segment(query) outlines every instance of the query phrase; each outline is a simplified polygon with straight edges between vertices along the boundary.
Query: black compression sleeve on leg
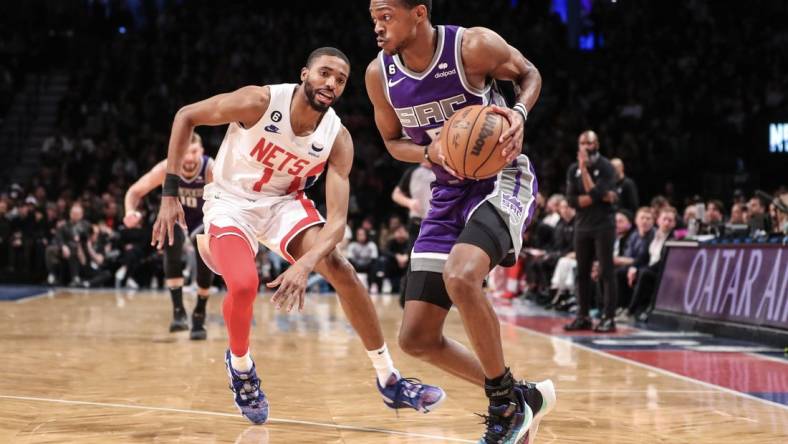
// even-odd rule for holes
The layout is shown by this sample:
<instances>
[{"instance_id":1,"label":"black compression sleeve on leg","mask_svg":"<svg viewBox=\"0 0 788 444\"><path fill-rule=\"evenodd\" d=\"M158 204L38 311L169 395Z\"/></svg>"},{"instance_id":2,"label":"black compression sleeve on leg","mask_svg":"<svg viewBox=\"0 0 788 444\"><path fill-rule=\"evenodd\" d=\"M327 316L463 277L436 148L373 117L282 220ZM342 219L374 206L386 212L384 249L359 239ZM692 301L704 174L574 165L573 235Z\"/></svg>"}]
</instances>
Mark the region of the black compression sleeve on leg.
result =
<instances>
[{"instance_id":1,"label":"black compression sleeve on leg","mask_svg":"<svg viewBox=\"0 0 788 444\"><path fill-rule=\"evenodd\" d=\"M164 259L164 266L165 278L168 279L183 278L183 263L182 258L183 250L183 246L185 238L184 231L177 226L174 229L174 241L172 246L165 242Z\"/></svg>"},{"instance_id":2,"label":"black compression sleeve on leg","mask_svg":"<svg viewBox=\"0 0 788 444\"><path fill-rule=\"evenodd\" d=\"M196 280L198 288L202 288L206 289L210 287L213 281L214 276L212 271L208 267L203 260L199 252L195 248L197 271L197 275Z\"/></svg>"}]
</instances>

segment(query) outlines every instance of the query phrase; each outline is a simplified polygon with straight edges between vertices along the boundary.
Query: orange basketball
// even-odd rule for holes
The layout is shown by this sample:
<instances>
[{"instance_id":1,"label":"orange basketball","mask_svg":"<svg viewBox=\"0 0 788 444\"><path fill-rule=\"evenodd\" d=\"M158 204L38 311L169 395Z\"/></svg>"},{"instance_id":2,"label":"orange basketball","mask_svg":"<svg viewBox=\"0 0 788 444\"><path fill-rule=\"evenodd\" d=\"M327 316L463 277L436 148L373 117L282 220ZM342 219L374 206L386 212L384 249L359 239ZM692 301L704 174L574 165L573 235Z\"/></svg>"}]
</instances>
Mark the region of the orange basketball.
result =
<instances>
[{"instance_id":1,"label":"orange basketball","mask_svg":"<svg viewBox=\"0 0 788 444\"><path fill-rule=\"evenodd\" d=\"M505 117L493 112L491 106L473 105L462 108L458 111L445 123L440 135L447 165L455 171L459 176L472 179L482 179L494 176L506 165L506 160L501 154L503 146L498 143L499 138L509 127L509 123Z\"/></svg>"}]
</instances>

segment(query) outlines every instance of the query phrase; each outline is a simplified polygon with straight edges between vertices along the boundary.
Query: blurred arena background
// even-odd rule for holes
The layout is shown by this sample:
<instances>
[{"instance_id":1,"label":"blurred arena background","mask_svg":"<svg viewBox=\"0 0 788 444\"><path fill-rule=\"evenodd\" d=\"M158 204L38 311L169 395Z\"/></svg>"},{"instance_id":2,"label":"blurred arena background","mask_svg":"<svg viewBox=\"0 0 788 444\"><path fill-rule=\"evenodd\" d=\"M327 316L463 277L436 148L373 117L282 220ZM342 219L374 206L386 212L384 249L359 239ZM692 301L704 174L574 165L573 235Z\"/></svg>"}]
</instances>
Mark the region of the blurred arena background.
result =
<instances>
[{"instance_id":1,"label":"blurred arena background","mask_svg":"<svg viewBox=\"0 0 788 444\"><path fill-rule=\"evenodd\" d=\"M686 381L764 401L769 419L749 418L757 423L720 437L708 428L680 435L679 442L788 442L788 435L788 157L788 1L619 0L434 0L433 23L490 27L537 65L544 81L541 96L526 125L524 151L532 159L539 181L540 203L517 267L494 270L487 284L503 322L571 341L579 346L682 377L675 390L687 390ZM129 186L165 156L173 117L182 105L248 84L293 82L311 49L333 45L348 54L353 68L347 90L335 108L356 142L348 230L343 248L365 275L371 292L395 300L404 271L400 255L409 253L408 209L392 201L391 194L408 186L402 178L409 167L389 156L375 127L372 108L364 88L364 70L377 52L367 2L156 0L27 0L0 4L0 276L0 310L0 337L5 353L23 354L28 336L46 335L47 326L16 328L38 320L11 301L30 301L39 313L62 298L77 297L87 305L91 295L151 293L166 316L162 254L150 246L150 232L158 207L159 192L150 193L142 205L143 227L124 228L124 195ZM577 308L572 286L560 291L551 283L558 258L571 254L571 244L561 242L555 226L571 224L571 213L558 210L566 190L567 167L576 160L578 135L589 128L597 132L602 156L620 159L634 200L619 201L630 226L618 234L624 241L638 230L638 208L650 207L652 231L662 208L676 208L676 225L655 284L631 311L626 304L633 299L619 297L619 333L611 336L566 335L560 327ZM258 260L261 283L275 279L287 264L262 248ZM562 426L591 413L568 410L541 440L573 443L562 434ZM13 385L0 383L0 423L12 417L12 396L28 396ZM0 427L1 442L41 442L31 428ZM215 157L226 127L199 127L207 154ZM633 432L612 433L610 442L664 442L656 431L640 440ZM620 422L645 421L657 431L662 412L656 407L634 420L621 413ZM309 194L325 215L322 180ZM331 293L331 287L316 276L310 281L312 293ZM390 327L396 335L397 303L382 305L392 318ZM523 350L522 366L529 365L526 343L516 339L507 346ZM76 265L62 254L64 244L78 253ZM122 435L121 442L153 442L135 435ZM87 442L66 432L56 442ZM214 316L214 338L221 340L221 318ZM187 285L194 285L194 264L186 270ZM255 322L284 322L270 314ZM345 442L374 442L362 434ZM221 295L223 284L217 276L213 289ZM474 435L462 430L453 437L462 440ZM0 380L13 368L0 364ZM711 401L698 409L713 411L718 405ZM613 400L595 400L603 411ZM309 442L336 442L330 435ZM563 402L584 404L569 394ZM163 434L164 443L178 437ZM225 390L219 381L212 390Z\"/></svg>"}]
</instances>

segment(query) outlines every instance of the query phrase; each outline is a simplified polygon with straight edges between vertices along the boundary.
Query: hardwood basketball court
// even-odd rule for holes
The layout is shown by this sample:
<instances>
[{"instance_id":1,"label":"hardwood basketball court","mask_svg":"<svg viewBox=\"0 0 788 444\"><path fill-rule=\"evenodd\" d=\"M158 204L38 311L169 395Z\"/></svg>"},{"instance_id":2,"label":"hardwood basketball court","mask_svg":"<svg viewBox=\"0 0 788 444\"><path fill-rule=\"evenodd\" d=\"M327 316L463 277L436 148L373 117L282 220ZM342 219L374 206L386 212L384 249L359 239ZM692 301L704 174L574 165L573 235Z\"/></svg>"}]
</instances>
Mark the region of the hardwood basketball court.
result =
<instances>
[{"instance_id":1,"label":"hardwood basketball court","mask_svg":"<svg viewBox=\"0 0 788 444\"><path fill-rule=\"evenodd\" d=\"M449 397L438 411L426 415L411 411L394 412L384 406L375 387L375 374L363 349L333 296L309 295L303 314L276 313L265 294L257 299L252 337L252 353L271 405L271 420L266 426L251 426L234 408L223 361L226 337L220 314L221 293L210 298L207 342L190 342L188 333L168 334L170 311L169 295L156 292L72 291L60 290L48 295L0 304L0 443L405 443L476 442L483 430L476 413L487 407L482 390L405 355L395 346L401 312L394 297L375 297L386 339L401 372L444 387ZM591 348L580 340L548 334L555 328L539 331L514 325L528 316L523 307L499 307L505 322L502 329L506 357L518 376L536 380L552 378L559 394L557 409L542 422L536 443L788 443L788 410L787 405L697 380L628 359L626 353L609 353ZM769 358L768 375L751 372L731 376L757 385L759 378L769 377L778 391L788 384L788 366L782 358ZM447 321L447 334L467 342L456 310ZM187 308L193 308L193 297L187 297Z\"/></svg>"}]
</instances>

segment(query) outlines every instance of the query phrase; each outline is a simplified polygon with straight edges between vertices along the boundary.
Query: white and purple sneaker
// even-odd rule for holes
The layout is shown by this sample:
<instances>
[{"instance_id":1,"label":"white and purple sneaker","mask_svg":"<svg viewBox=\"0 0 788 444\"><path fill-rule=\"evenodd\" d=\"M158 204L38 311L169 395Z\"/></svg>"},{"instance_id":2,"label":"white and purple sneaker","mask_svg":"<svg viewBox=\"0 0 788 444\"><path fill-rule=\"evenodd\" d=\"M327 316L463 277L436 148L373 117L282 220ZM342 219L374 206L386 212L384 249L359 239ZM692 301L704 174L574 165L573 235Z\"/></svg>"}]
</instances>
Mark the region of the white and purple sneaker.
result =
<instances>
[{"instance_id":1,"label":"white and purple sneaker","mask_svg":"<svg viewBox=\"0 0 788 444\"><path fill-rule=\"evenodd\" d=\"M437 409L446 398L446 394L440 387L423 384L420 380L413 378L404 378L394 373L385 387L381 387L380 383L376 380L376 384L384 399L384 403L391 409L412 408L423 413L428 413Z\"/></svg>"},{"instance_id":2,"label":"white and purple sneaker","mask_svg":"<svg viewBox=\"0 0 788 444\"><path fill-rule=\"evenodd\" d=\"M230 380L230 388L234 395L234 401L241 414L254 424L264 424L268 418L269 412L269 405L266 396L260 388L260 380L256 374L256 370L254 364L248 372L241 372L232 368L230 350L227 350L225 356L225 362Z\"/></svg>"}]
</instances>

